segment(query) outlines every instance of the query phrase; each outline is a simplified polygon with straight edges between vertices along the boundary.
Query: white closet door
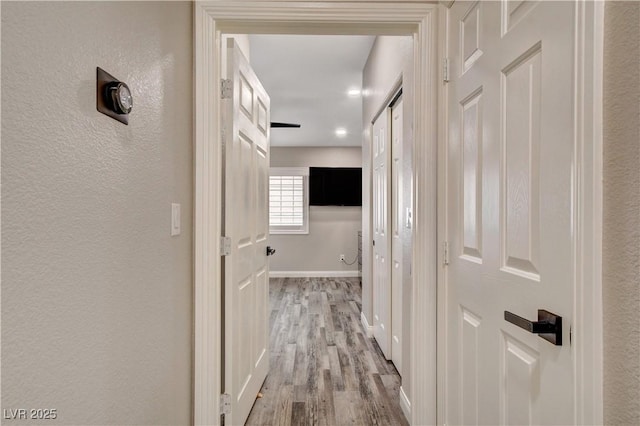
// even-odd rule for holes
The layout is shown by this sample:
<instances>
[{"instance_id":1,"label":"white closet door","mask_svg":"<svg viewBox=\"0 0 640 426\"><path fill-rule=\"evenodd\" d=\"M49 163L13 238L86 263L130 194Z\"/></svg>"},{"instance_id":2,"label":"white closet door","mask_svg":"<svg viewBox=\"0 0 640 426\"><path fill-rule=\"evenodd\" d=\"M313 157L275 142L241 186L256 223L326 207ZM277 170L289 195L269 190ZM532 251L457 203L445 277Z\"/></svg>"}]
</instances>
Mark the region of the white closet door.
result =
<instances>
[{"instance_id":1,"label":"white closet door","mask_svg":"<svg viewBox=\"0 0 640 426\"><path fill-rule=\"evenodd\" d=\"M390 270L391 244L389 232L390 204L390 180L391 172L390 161L391 157L389 115L389 110L385 109L373 124L372 131L373 169L372 195L373 201L373 320L374 336L380 348L387 359L391 359L391 281Z\"/></svg>"},{"instance_id":2,"label":"white closet door","mask_svg":"<svg viewBox=\"0 0 640 426\"><path fill-rule=\"evenodd\" d=\"M403 284L403 222L402 218L403 196L402 190L403 184L403 159L402 155L403 139L403 103L401 97L393 105L391 112L391 139L392 143L391 180L391 263L391 294L392 298L391 321L391 359L399 373L402 377L402 344L403 308L402 290Z\"/></svg>"}]
</instances>

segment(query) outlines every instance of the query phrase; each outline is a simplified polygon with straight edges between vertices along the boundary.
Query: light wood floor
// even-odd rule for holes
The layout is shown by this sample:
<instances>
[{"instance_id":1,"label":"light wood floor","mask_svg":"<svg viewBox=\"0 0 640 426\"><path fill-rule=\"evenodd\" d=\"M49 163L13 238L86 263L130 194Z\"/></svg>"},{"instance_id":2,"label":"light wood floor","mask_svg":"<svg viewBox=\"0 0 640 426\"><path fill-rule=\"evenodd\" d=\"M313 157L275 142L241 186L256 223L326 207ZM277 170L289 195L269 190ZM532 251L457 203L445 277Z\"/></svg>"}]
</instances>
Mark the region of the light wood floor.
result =
<instances>
[{"instance_id":1,"label":"light wood floor","mask_svg":"<svg viewBox=\"0 0 640 426\"><path fill-rule=\"evenodd\" d=\"M392 363L386 361L374 340L366 338L360 321L361 295L359 280L354 278L271 278L270 283L271 313L271 365L270 372L261 390L263 396L257 399L247 421L248 425L407 425L399 404L400 378Z\"/></svg>"}]
</instances>

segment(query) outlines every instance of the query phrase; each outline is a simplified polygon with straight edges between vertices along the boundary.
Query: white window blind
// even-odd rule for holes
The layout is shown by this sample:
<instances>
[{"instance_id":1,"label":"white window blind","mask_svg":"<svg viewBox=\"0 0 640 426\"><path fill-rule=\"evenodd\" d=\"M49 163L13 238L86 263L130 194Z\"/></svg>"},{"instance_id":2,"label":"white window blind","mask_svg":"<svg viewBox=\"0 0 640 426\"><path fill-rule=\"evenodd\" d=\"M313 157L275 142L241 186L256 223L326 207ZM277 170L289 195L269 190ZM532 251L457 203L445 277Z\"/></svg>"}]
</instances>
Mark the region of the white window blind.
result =
<instances>
[{"instance_id":1,"label":"white window blind","mask_svg":"<svg viewBox=\"0 0 640 426\"><path fill-rule=\"evenodd\" d=\"M269 223L271 233L308 233L308 222L307 183L308 169L304 168L272 168L270 171L269 190Z\"/></svg>"}]
</instances>

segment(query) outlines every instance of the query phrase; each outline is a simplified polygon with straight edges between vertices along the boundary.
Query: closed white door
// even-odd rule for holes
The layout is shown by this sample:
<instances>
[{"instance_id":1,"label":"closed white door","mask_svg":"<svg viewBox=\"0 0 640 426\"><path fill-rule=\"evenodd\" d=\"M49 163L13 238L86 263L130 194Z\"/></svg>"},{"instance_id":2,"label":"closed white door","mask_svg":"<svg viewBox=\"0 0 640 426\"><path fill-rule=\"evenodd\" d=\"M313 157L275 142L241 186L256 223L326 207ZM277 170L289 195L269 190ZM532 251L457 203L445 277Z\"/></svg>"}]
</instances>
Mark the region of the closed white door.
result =
<instances>
[{"instance_id":1,"label":"closed white door","mask_svg":"<svg viewBox=\"0 0 640 426\"><path fill-rule=\"evenodd\" d=\"M402 97L393 104L391 111L391 127L392 155L391 168L392 172L391 187L391 257L392 261L391 274L392 315L391 324L392 333L391 342L391 358L398 372L402 377L402 343L403 311L402 307L403 265L403 241L402 234L403 230L402 211L403 200L402 196L403 176L402 138L403 130L403 108Z\"/></svg>"},{"instance_id":2,"label":"closed white door","mask_svg":"<svg viewBox=\"0 0 640 426\"><path fill-rule=\"evenodd\" d=\"M572 199L575 183L572 179L574 131L574 45L576 6L574 2L457 1L447 12L450 79L448 84L448 142L447 213L450 262L447 272L446 295L446 419L446 424L514 424L574 424L574 377L570 335L574 292L574 234L572 230ZM555 345L542 337L553 339L553 333L535 334L525 328L542 327L527 323L539 320L539 310L546 310L563 318L562 345Z\"/></svg>"},{"instance_id":3,"label":"closed white door","mask_svg":"<svg viewBox=\"0 0 640 426\"><path fill-rule=\"evenodd\" d=\"M230 238L231 252L224 260L224 389L231 399L231 414L225 418L225 424L242 425L246 420L269 370L269 319L267 243L268 231L269 113L270 100L263 87L234 41L229 39L227 65L227 77L233 89L230 98L223 101L224 115L223 121L225 150L224 215L224 234Z\"/></svg>"},{"instance_id":4,"label":"closed white door","mask_svg":"<svg viewBox=\"0 0 640 426\"><path fill-rule=\"evenodd\" d=\"M373 252L373 324L374 336L386 359L391 359L391 290L390 261L391 243L389 233L390 204L389 200L390 174L390 165L391 151L389 141L389 110L385 109L372 125L373 171Z\"/></svg>"}]
</instances>

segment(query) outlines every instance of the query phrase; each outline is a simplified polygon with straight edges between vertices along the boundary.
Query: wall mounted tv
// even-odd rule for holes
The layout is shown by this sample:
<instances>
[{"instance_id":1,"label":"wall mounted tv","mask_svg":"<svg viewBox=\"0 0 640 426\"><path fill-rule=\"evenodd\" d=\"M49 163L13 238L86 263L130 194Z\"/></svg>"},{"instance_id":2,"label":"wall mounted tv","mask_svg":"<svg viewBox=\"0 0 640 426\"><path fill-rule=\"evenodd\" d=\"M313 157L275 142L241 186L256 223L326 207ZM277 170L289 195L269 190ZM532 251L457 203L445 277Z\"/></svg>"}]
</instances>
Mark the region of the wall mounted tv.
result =
<instances>
[{"instance_id":1,"label":"wall mounted tv","mask_svg":"<svg viewBox=\"0 0 640 426\"><path fill-rule=\"evenodd\" d=\"M309 199L310 205L317 206L362 206L362 168L340 168L318 167L310 167L309 172L309 187L310 195Z\"/></svg>"}]
</instances>

